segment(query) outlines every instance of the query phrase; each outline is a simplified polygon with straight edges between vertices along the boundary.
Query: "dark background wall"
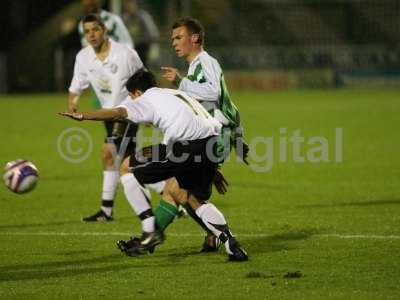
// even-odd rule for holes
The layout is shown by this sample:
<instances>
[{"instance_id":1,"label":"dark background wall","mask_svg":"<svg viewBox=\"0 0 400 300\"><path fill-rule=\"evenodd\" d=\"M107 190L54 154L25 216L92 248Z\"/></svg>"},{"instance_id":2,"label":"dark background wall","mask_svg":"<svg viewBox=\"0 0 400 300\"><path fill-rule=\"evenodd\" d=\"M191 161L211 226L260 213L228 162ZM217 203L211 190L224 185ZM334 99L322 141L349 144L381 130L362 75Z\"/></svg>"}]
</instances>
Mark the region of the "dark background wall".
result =
<instances>
[{"instance_id":1,"label":"dark background wall","mask_svg":"<svg viewBox=\"0 0 400 300\"><path fill-rule=\"evenodd\" d=\"M212 1L190 0L157 0L138 2L152 14L161 32L160 51L160 61L167 63L177 63L170 50L169 40L170 26L173 20L182 15L193 15L201 20L206 30L206 46L221 60L225 69L238 70L282 70L328 68L338 71L400 71L400 1L396 0L323 0L248 0L220 0ZM80 47L76 31L68 36L61 36L60 29L62 22L67 18L79 19L82 14L79 1L59 0L55 1L33 0L15 0L2 2L0 13L0 39L0 78L10 92L54 91L61 88L55 83L55 72L56 50L61 46L66 49L65 58L70 72L73 57ZM104 6L109 7L106 0ZM234 48L235 55L231 55Z\"/></svg>"}]
</instances>

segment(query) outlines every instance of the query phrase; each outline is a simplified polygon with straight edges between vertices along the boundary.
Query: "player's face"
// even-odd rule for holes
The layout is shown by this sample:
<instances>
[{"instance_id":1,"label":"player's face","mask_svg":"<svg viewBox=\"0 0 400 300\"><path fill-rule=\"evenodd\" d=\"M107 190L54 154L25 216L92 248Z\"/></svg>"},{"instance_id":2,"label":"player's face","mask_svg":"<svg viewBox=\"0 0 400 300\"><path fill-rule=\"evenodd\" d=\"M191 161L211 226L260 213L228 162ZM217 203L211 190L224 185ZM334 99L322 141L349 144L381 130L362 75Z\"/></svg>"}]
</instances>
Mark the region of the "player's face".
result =
<instances>
[{"instance_id":1,"label":"player's face","mask_svg":"<svg viewBox=\"0 0 400 300\"><path fill-rule=\"evenodd\" d=\"M178 57L186 57L192 52L193 46L194 35L190 34L185 26L181 26L174 29L173 28L171 40L172 40L172 46L174 49Z\"/></svg>"},{"instance_id":2,"label":"player's face","mask_svg":"<svg viewBox=\"0 0 400 300\"><path fill-rule=\"evenodd\" d=\"M103 44L105 39L104 34L105 36L105 31L103 27L99 24L96 22L88 22L83 24L84 34L87 41L94 49L98 48Z\"/></svg>"}]
</instances>

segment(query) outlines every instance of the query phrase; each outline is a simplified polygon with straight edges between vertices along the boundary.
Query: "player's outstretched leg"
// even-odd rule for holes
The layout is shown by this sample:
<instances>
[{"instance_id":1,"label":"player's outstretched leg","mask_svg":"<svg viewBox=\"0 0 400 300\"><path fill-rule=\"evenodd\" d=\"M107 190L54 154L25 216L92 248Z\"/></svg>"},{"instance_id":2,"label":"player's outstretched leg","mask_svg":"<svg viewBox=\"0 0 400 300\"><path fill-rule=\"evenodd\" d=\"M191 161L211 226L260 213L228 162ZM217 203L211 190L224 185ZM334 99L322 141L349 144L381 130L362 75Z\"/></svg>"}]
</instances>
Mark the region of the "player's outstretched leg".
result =
<instances>
[{"instance_id":1,"label":"player's outstretched leg","mask_svg":"<svg viewBox=\"0 0 400 300\"><path fill-rule=\"evenodd\" d=\"M200 252L214 252L218 251L219 247L221 246L221 242L218 237L213 234L213 233L204 223L199 217L193 209L187 202L184 206L187 212L191 217L197 223L201 226L206 234L205 238L204 236L204 241L201 249Z\"/></svg>"},{"instance_id":2,"label":"player's outstretched leg","mask_svg":"<svg viewBox=\"0 0 400 300\"><path fill-rule=\"evenodd\" d=\"M156 229L155 220L150 204L150 196L149 191L138 182L133 173L130 172L129 167L129 158L127 158L121 167L121 182L123 186L125 195L137 215L141 221L143 231L142 235L139 239L133 238L128 241L120 241L116 243L119 249L129 255L141 254L147 252L147 251L152 252L155 246L162 243L164 241L164 237L163 233Z\"/></svg>"},{"instance_id":3,"label":"player's outstretched leg","mask_svg":"<svg viewBox=\"0 0 400 300\"><path fill-rule=\"evenodd\" d=\"M197 200L193 201L193 197L191 195L189 203L195 208L196 213L199 217L210 230L224 243L227 254L228 254L229 260L234 261L248 261L248 256L245 250L241 247L239 243L230 231L227 223L223 215L213 204L209 203L198 205Z\"/></svg>"}]
</instances>

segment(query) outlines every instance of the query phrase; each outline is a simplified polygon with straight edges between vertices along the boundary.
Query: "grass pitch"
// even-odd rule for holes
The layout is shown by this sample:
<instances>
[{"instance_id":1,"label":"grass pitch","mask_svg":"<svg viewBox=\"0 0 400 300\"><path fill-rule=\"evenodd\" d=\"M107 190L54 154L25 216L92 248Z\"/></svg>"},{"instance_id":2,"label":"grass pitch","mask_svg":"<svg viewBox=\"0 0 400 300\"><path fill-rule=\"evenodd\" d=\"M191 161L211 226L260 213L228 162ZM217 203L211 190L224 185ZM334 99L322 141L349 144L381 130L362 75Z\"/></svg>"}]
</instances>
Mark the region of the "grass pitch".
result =
<instances>
[{"instance_id":1,"label":"grass pitch","mask_svg":"<svg viewBox=\"0 0 400 300\"><path fill-rule=\"evenodd\" d=\"M216 254L198 254L202 240L201 230L189 219L178 219L168 229L166 242L152 255L130 258L121 255L115 246L115 241L140 232L139 223L120 190L115 205L115 221L107 224L84 224L80 218L94 212L99 204L101 181L100 147L104 133L101 123L91 122L80 123L57 117L56 112L66 109L66 95L44 95L4 96L0 98L1 122L1 163L20 158L32 160L41 172L40 182L33 192L23 196L10 193L3 184L0 188L0 299L288 299L398 299L400 295L400 171L399 140L400 91L381 91L334 90L330 91L298 91L273 93L237 92L232 95L240 108L249 141L258 137L270 137L269 143L259 138L251 168L238 163L232 158L222 169L231 183L227 196L214 195L213 200L226 216L234 232L251 256L247 263L228 263L222 250ZM57 147L57 142L62 132L71 127L84 128L93 142L92 154L81 163L71 163L62 158ZM83 139L71 139L70 150L78 159L91 146ZM296 150L290 140L297 129L305 141ZM323 153L317 149L313 137L328 144ZM342 130L342 148L337 147L336 127ZM293 156L297 150L306 162L293 161ZM342 150L342 162L337 161L337 149ZM307 156L320 158L321 162L310 162ZM286 139L286 162L281 148ZM83 101L82 110L90 107L89 101ZM254 172L262 168L269 172ZM153 196L153 204L160 198Z\"/></svg>"}]
</instances>

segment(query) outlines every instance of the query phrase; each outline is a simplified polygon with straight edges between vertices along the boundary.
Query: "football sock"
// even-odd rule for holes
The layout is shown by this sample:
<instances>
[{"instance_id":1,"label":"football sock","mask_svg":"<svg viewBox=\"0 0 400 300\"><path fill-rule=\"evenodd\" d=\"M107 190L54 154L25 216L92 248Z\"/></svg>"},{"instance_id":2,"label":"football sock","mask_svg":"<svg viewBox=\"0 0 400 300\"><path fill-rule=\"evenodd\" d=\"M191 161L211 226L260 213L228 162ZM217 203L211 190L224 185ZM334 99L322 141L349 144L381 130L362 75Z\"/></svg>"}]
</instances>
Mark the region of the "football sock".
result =
<instances>
[{"instance_id":1,"label":"football sock","mask_svg":"<svg viewBox=\"0 0 400 300\"><path fill-rule=\"evenodd\" d=\"M173 205L169 203L164 200L160 200L158 207L154 209L154 214L156 221L157 227L160 231L164 231L168 226L169 224L173 222L174 218L176 217L178 213L178 208Z\"/></svg>"},{"instance_id":2,"label":"football sock","mask_svg":"<svg viewBox=\"0 0 400 300\"><path fill-rule=\"evenodd\" d=\"M112 200L104 200L103 198L102 202L101 209L108 217L110 217L112 216L113 208L114 201Z\"/></svg>"},{"instance_id":3,"label":"football sock","mask_svg":"<svg viewBox=\"0 0 400 300\"><path fill-rule=\"evenodd\" d=\"M145 186L152 189L159 194L162 194L163 190L165 186L165 181L161 181L156 183L150 184L148 184Z\"/></svg>"},{"instance_id":4,"label":"football sock","mask_svg":"<svg viewBox=\"0 0 400 300\"><path fill-rule=\"evenodd\" d=\"M202 205L196 209L196 213L201 219L208 228L216 236L225 244L226 251L228 254L232 254L229 247L229 240L232 236L223 214L211 203L207 203Z\"/></svg>"},{"instance_id":5,"label":"football sock","mask_svg":"<svg viewBox=\"0 0 400 300\"><path fill-rule=\"evenodd\" d=\"M128 173L121 176L121 182L123 186L125 195L129 203L135 212L137 216L141 219L142 223L143 231L149 232L153 232L155 229L155 219L152 212L150 204L150 195L149 191L140 184L132 173Z\"/></svg>"},{"instance_id":6,"label":"football sock","mask_svg":"<svg viewBox=\"0 0 400 300\"><path fill-rule=\"evenodd\" d=\"M101 210L109 216L113 215L112 214L113 204L116 191L118 184L119 176L119 172L117 171L106 170L104 171L103 172L103 182L102 199L102 203Z\"/></svg>"},{"instance_id":7,"label":"football sock","mask_svg":"<svg viewBox=\"0 0 400 300\"><path fill-rule=\"evenodd\" d=\"M211 230L206 226L202 220L196 213L194 209L187 203L183 205L187 212L191 217L193 219L208 233L206 234L213 234Z\"/></svg>"},{"instance_id":8,"label":"football sock","mask_svg":"<svg viewBox=\"0 0 400 300\"><path fill-rule=\"evenodd\" d=\"M145 211L138 215L141 221L142 226L142 230L145 232L154 232L155 230L155 218L151 209L149 209Z\"/></svg>"}]
</instances>

